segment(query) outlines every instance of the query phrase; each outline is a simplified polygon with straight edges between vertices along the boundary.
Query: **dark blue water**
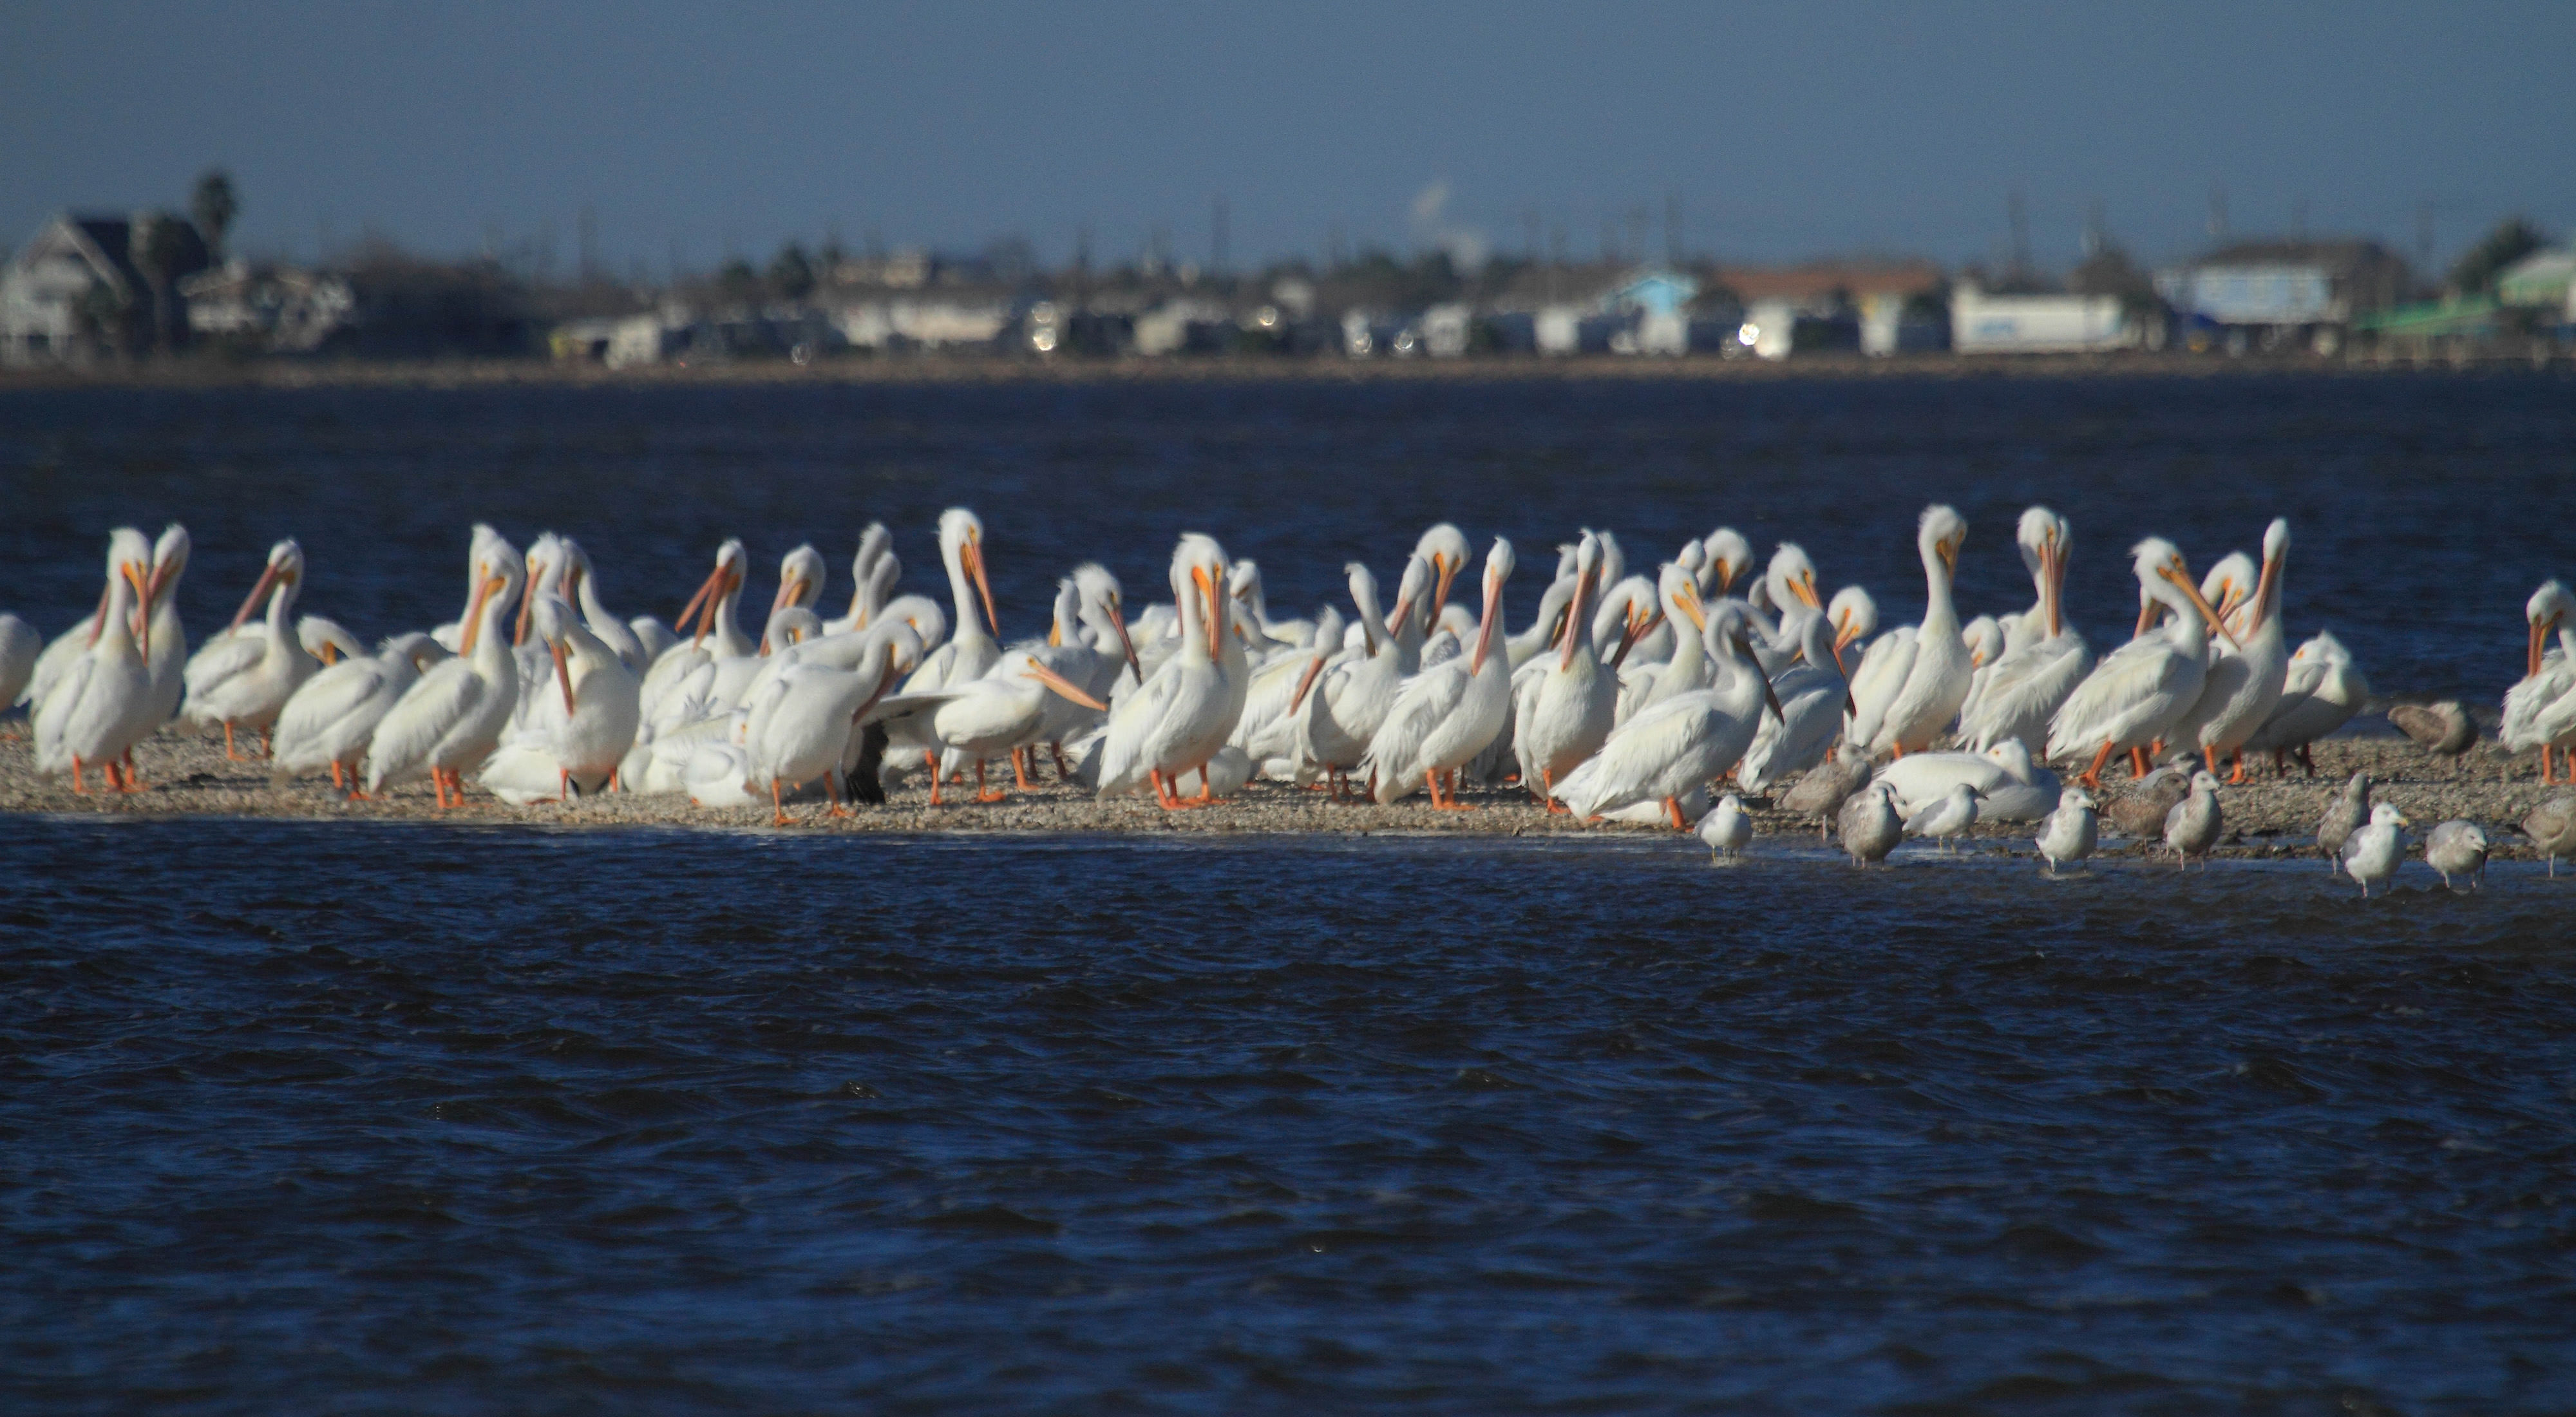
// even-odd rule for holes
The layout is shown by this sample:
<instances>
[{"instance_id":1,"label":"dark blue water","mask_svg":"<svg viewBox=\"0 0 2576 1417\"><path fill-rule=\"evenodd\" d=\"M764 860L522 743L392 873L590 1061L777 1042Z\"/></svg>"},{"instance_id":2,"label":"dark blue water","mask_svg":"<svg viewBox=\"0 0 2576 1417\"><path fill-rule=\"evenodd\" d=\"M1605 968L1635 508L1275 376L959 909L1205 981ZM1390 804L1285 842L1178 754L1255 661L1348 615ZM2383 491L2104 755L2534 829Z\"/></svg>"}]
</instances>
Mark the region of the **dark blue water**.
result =
<instances>
[{"instance_id":1,"label":"dark blue water","mask_svg":"<svg viewBox=\"0 0 2576 1417\"><path fill-rule=\"evenodd\" d=\"M1738 870L1667 843L925 841L79 820L0 837L0 1043L10 1083L0 1100L0 1388L21 1411L1192 1411L2565 1411L2576 1399L2566 1340L2576 1320L2569 889L2508 865L2477 900L2412 889L2365 907L2310 862L2193 874L2133 867L2051 887L1996 859L1860 873L1784 846Z\"/></svg>"},{"instance_id":2,"label":"dark blue water","mask_svg":"<svg viewBox=\"0 0 2576 1417\"><path fill-rule=\"evenodd\" d=\"M2122 865L2060 886L1992 856L1863 874L1778 839L1741 870L1665 842L884 839L0 818L0 1406L29 1411L1495 1411L2534 1412L2576 1409L2576 975L2566 882L2507 864L2475 898L2410 888L2366 905L2314 863L2233 863L2203 874ZM1151 598L1173 533L1203 527L1267 566L1275 604L1320 600L1355 554L1387 571L1434 517L1521 540L1527 566L1576 524L1616 527L1644 564L1718 522L1808 545L1831 583L1866 581L1900 621L1920 605L1910 528L1929 498L1968 512L1967 601L2020 604L2011 517L2042 497L2077 523L2076 614L2114 638L2135 606L2120 548L2155 530L2202 562L2292 517L2291 625L2342 633L2383 690L2493 695L2519 671L2529 586L2576 561L2565 498L2576 411L2563 378L2357 379L53 392L0 393L1 595L50 629L93 604L104 529L184 518L199 546L184 605L200 633L226 617L276 535L313 554L307 605L374 635L454 616L466 523L581 535L619 609L674 613L723 535L745 535L763 565L810 536L839 564L866 519L893 525L915 589L935 585L928 523L957 500L985 515L1006 631L1036 629L1053 576L1096 555Z\"/></svg>"},{"instance_id":3,"label":"dark blue water","mask_svg":"<svg viewBox=\"0 0 2576 1417\"><path fill-rule=\"evenodd\" d=\"M676 615L726 535L745 537L757 565L749 605L766 605L778 556L809 539L832 561L837 610L859 528L874 518L894 529L910 587L945 596L930 529L941 508L962 501L982 513L1006 632L1042 631L1056 579L1083 558L1105 561L1139 602L1158 598L1175 534L1204 529L1264 566L1274 606L1293 611L1342 595L1344 561L1366 558L1389 584L1422 527L1453 518L1475 539L1509 534L1523 551L1514 625L1533 613L1557 544L1582 526L1611 527L1646 574L1687 536L1732 523L1766 556L1777 539L1798 539L1818 561L1825 586L1869 585L1892 624L1917 618L1923 594L1912 529L1926 501L1952 501L1972 520L1961 594L1969 611L2026 608L2031 589L2010 542L2017 513L2043 499L2074 522L2070 611L2097 641L2125 635L2137 607L2125 548L2151 532L2176 539L2198 570L2229 549L2256 550L2269 517L2288 516L2297 535L2285 597L2292 632L2335 629L2380 689L2494 701L2523 670L2522 602L2545 575L2576 573L2576 523L2564 506L2576 448L2576 382L2561 374L2452 376L1756 381L1296 382L1056 385L73 391L0 392L0 563L13 571L0 602L51 630L95 606L107 528L186 520L198 546L182 605L200 636L230 615L278 536L298 536L311 557L305 605L371 637L457 618L468 524L488 519L521 544L547 527L578 536L598 560L604 594L620 613Z\"/></svg>"}]
</instances>

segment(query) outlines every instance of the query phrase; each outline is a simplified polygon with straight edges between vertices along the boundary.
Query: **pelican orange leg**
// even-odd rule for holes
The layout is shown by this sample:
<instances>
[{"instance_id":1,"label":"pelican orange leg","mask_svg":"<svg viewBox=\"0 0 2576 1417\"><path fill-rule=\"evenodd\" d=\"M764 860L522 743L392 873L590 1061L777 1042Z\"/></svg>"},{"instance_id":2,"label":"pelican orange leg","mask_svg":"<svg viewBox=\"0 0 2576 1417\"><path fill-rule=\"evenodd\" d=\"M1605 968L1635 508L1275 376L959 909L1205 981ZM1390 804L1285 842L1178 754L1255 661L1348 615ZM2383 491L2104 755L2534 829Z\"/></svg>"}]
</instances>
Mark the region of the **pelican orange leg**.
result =
<instances>
[{"instance_id":1,"label":"pelican orange leg","mask_svg":"<svg viewBox=\"0 0 2576 1417\"><path fill-rule=\"evenodd\" d=\"M1008 793L998 789L988 789L986 781L986 768L984 759L978 758L975 763L974 771L976 788L975 801L979 803L992 803L1004 800Z\"/></svg>"},{"instance_id":2,"label":"pelican orange leg","mask_svg":"<svg viewBox=\"0 0 2576 1417\"><path fill-rule=\"evenodd\" d=\"M2089 788L2097 790L2101 787L2100 774L2112 756L2115 744L2107 738L2090 767L2078 779Z\"/></svg>"}]
</instances>

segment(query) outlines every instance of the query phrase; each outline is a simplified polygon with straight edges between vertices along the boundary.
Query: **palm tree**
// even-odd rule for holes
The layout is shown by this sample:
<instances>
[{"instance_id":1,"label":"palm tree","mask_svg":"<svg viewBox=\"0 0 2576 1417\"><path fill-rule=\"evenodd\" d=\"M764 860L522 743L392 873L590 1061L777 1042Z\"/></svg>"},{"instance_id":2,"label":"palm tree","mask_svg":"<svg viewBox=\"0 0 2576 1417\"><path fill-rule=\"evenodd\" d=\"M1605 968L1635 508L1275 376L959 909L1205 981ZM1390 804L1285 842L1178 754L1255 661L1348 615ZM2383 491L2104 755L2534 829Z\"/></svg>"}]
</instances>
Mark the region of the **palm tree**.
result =
<instances>
[{"instance_id":1,"label":"palm tree","mask_svg":"<svg viewBox=\"0 0 2576 1417\"><path fill-rule=\"evenodd\" d=\"M144 277L151 297L152 348L156 353L166 349L168 330L167 310L169 289L183 255L183 235L175 218L159 214L140 214L130 223L129 260Z\"/></svg>"}]
</instances>

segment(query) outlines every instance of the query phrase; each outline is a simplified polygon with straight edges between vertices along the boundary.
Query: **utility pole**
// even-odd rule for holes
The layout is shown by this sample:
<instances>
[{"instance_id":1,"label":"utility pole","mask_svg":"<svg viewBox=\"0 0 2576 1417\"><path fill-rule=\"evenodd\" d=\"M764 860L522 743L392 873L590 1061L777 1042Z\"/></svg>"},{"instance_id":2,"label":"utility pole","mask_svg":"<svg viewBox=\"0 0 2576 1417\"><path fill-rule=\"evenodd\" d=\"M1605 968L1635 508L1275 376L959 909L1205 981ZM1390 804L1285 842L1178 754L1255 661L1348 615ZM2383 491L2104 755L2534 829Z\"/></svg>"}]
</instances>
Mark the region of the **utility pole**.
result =
<instances>
[{"instance_id":1,"label":"utility pole","mask_svg":"<svg viewBox=\"0 0 2576 1417\"><path fill-rule=\"evenodd\" d=\"M1681 200L1678 193L1668 193L1665 203L1664 224L1664 258L1666 266L1678 268L1682 259L1683 241L1683 222Z\"/></svg>"},{"instance_id":2,"label":"utility pole","mask_svg":"<svg viewBox=\"0 0 2576 1417\"><path fill-rule=\"evenodd\" d=\"M1524 254L1526 261L1534 266L1541 259L1542 227L1541 216L1537 208L1533 207L1525 210L1523 221L1525 241Z\"/></svg>"},{"instance_id":3,"label":"utility pole","mask_svg":"<svg viewBox=\"0 0 2576 1417\"><path fill-rule=\"evenodd\" d=\"M1221 194L1214 197L1212 215L1211 276L1222 279L1228 271L1230 255L1230 233L1229 206L1226 198Z\"/></svg>"},{"instance_id":4,"label":"utility pole","mask_svg":"<svg viewBox=\"0 0 2576 1417\"><path fill-rule=\"evenodd\" d=\"M2220 184L2213 184L2210 191L2207 233L2213 241L2224 242L2229 236L2229 225L2226 188Z\"/></svg>"},{"instance_id":5,"label":"utility pole","mask_svg":"<svg viewBox=\"0 0 2576 1417\"><path fill-rule=\"evenodd\" d=\"M2101 254L2106 244L2106 235L2103 203L2098 197L2088 202L2086 224L2082 239L2081 250L2085 259L2090 260Z\"/></svg>"},{"instance_id":6,"label":"utility pole","mask_svg":"<svg viewBox=\"0 0 2576 1417\"><path fill-rule=\"evenodd\" d=\"M2011 236L2011 257L2010 274L2016 280L2027 279L2031 266L2027 216L2022 192L2016 187L2008 195L2008 218Z\"/></svg>"}]
</instances>

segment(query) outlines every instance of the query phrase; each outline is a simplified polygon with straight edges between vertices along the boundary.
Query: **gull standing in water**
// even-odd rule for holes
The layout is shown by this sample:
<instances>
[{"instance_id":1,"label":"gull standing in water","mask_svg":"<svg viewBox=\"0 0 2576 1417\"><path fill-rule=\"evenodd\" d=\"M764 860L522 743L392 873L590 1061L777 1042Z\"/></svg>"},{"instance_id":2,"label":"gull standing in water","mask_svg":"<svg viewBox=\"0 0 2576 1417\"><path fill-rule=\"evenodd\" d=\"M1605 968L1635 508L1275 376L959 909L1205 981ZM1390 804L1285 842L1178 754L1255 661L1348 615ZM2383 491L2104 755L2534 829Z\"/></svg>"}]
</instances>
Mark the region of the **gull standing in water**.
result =
<instances>
[{"instance_id":1,"label":"gull standing in water","mask_svg":"<svg viewBox=\"0 0 2576 1417\"><path fill-rule=\"evenodd\" d=\"M2407 839L2403 829L2410 822L2393 804L2381 803L2373 808L2370 821L2353 835L2344 848L2342 860L2345 872L2361 886L2364 898L2368 899L2372 888L2391 880L2404 857Z\"/></svg>"},{"instance_id":2,"label":"gull standing in water","mask_svg":"<svg viewBox=\"0 0 2576 1417\"><path fill-rule=\"evenodd\" d=\"M2487 837L2480 827L2466 820L2452 819L2438 824L2426 837L2426 861L2441 875L2445 889L2450 889L2452 875L2468 875L2474 888L2482 888L2489 847Z\"/></svg>"},{"instance_id":3,"label":"gull standing in water","mask_svg":"<svg viewBox=\"0 0 2576 1417\"><path fill-rule=\"evenodd\" d=\"M1730 792L1723 795L1701 821L1698 834L1717 858L1740 858L1753 835L1753 825L1737 795Z\"/></svg>"},{"instance_id":4,"label":"gull standing in water","mask_svg":"<svg viewBox=\"0 0 2576 1417\"><path fill-rule=\"evenodd\" d=\"M1957 783L1936 800L1918 809L1905 824L1905 833L1939 840L1945 853L1954 849L1956 840L1970 833L1979 818L1979 794L1971 784Z\"/></svg>"},{"instance_id":5,"label":"gull standing in water","mask_svg":"<svg viewBox=\"0 0 2576 1417\"><path fill-rule=\"evenodd\" d=\"M2204 865L2223 828L2223 818L2216 795L2219 783L2214 774L2202 769L2193 773L2188 795L2168 811L2165 826L2165 841L2177 854L2178 867L2186 866L2193 857L2201 858Z\"/></svg>"},{"instance_id":6,"label":"gull standing in water","mask_svg":"<svg viewBox=\"0 0 2576 1417\"><path fill-rule=\"evenodd\" d=\"M2330 873L2339 867L2344 846L2351 836L2370 819L2372 808L2371 795L2374 783L2367 772L2356 772L2335 799L2328 804L2320 820L2316 835L2317 845L2329 864Z\"/></svg>"},{"instance_id":7,"label":"gull standing in water","mask_svg":"<svg viewBox=\"0 0 2576 1417\"><path fill-rule=\"evenodd\" d=\"M1904 823L1894 807L1892 790L1883 783L1871 783L1843 804L1835 822L1844 849L1856 867L1883 861L1902 839Z\"/></svg>"},{"instance_id":8,"label":"gull standing in water","mask_svg":"<svg viewBox=\"0 0 2576 1417\"><path fill-rule=\"evenodd\" d=\"M2063 864L2082 863L2094 852L2099 837L2094 799L2081 787L2068 787L2062 791L2057 809L2044 819L2035 844L2047 862L2050 876L2055 876Z\"/></svg>"}]
</instances>

